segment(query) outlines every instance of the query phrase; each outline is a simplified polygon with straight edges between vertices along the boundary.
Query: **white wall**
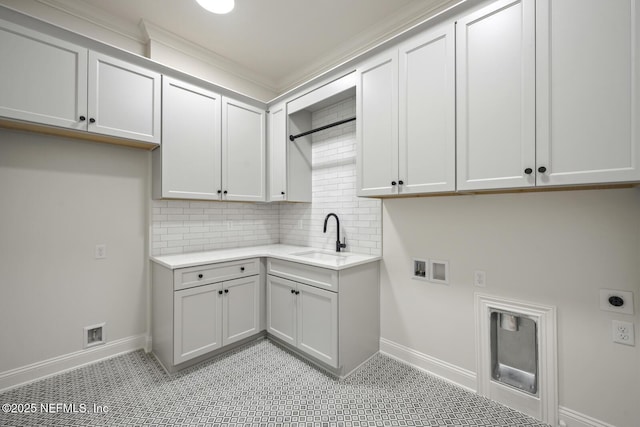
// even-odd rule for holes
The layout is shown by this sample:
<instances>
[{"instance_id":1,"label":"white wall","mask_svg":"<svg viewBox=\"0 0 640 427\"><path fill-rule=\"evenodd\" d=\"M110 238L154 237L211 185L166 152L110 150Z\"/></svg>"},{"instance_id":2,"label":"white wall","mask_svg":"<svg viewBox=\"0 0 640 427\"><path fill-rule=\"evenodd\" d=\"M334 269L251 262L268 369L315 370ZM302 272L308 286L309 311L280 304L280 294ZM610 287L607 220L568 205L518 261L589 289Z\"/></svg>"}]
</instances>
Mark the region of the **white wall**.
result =
<instances>
[{"instance_id":1,"label":"white wall","mask_svg":"<svg viewBox=\"0 0 640 427\"><path fill-rule=\"evenodd\" d=\"M367 254L380 255L382 250L381 209L381 201L374 199L365 199L356 197L355 135L355 121L315 133L312 137L312 203L280 203L280 242L284 244L300 245L335 250L336 234L336 223L334 217L329 220L327 233L323 233L323 226L326 215L331 212L336 213L340 219L342 241L346 236L347 244L346 251ZM312 113L312 128L317 128L330 123L355 116L355 96Z\"/></svg>"},{"instance_id":2,"label":"white wall","mask_svg":"<svg viewBox=\"0 0 640 427\"><path fill-rule=\"evenodd\" d=\"M558 340L559 402L561 406L619 427L635 427L640 417L640 339L640 189L620 189L540 193L464 196L384 200L383 206L384 255L381 272L381 334L383 338L476 373L473 294L477 292L557 306L558 320ZM410 279L412 257L450 260L450 287ZM634 291L635 316L620 315L599 310L599 288L610 288ZM614 318L635 322L637 345L632 347L611 343L611 322ZM486 271L487 288L475 288L472 283L475 269Z\"/></svg>"},{"instance_id":3,"label":"white wall","mask_svg":"<svg viewBox=\"0 0 640 427\"><path fill-rule=\"evenodd\" d=\"M83 327L106 321L107 342L147 333L147 262L146 243L149 184L148 173L149 153L141 150L5 130L0 130L0 307L0 373L33 363L83 350ZM107 244L107 259L94 260L94 247L100 243Z\"/></svg>"}]
</instances>

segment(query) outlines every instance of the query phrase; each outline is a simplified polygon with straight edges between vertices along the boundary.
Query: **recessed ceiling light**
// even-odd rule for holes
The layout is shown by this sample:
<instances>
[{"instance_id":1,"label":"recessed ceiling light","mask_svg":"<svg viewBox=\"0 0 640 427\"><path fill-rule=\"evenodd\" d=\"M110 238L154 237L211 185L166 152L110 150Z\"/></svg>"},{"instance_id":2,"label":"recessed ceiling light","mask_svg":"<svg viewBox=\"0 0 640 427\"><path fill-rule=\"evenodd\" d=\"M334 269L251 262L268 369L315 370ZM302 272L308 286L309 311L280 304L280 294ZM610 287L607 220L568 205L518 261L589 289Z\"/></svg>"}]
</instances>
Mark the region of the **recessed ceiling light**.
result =
<instances>
[{"instance_id":1,"label":"recessed ceiling light","mask_svg":"<svg viewBox=\"0 0 640 427\"><path fill-rule=\"evenodd\" d=\"M235 0L196 0L198 4L206 10L213 13L220 14L224 14L228 13L233 10L235 4Z\"/></svg>"}]
</instances>

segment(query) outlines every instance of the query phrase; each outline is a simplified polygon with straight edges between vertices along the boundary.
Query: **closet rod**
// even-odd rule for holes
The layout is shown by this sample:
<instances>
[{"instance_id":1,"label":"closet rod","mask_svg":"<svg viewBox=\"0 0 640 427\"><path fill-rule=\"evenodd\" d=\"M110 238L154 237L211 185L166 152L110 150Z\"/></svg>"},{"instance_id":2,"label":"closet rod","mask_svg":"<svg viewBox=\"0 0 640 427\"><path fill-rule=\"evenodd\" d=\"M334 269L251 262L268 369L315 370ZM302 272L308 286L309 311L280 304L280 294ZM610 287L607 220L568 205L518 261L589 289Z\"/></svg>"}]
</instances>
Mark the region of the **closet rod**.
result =
<instances>
[{"instance_id":1,"label":"closet rod","mask_svg":"<svg viewBox=\"0 0 640 427\"><path fill-rule=\"evenodd\" d=\"M356 117L352 117L347 119L341 120L309 131L301 133L297 135L290 135L289 138L290 141L293 141L298 138L301 137L320 131L340 125L346 123L357 120L356 119Z\"/></svg>"}]
</instances>

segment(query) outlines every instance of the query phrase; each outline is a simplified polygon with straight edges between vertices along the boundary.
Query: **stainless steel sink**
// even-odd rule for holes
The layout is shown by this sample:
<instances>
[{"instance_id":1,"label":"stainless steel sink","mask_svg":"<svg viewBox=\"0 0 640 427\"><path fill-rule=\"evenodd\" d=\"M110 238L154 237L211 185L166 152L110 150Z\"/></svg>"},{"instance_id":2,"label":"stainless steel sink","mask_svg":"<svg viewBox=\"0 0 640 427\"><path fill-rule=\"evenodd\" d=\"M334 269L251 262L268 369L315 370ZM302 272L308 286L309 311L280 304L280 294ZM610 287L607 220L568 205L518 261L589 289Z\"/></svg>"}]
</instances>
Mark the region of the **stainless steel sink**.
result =
<instances>
[{"instance_id":1,"label":"stainless steel sink","mask_svg":"<svg viewBox=\"0 0 640 427\"><path fill-rule=\"evenodd\" d=\"M297 256L310 259L324 261L339 262L343 262L351 255L349 254L340 253L334 252L329 252L314 250L309 250L311 251L306 251L294 253L291 253L292 256Z\"/></svg>"}]
</instances>

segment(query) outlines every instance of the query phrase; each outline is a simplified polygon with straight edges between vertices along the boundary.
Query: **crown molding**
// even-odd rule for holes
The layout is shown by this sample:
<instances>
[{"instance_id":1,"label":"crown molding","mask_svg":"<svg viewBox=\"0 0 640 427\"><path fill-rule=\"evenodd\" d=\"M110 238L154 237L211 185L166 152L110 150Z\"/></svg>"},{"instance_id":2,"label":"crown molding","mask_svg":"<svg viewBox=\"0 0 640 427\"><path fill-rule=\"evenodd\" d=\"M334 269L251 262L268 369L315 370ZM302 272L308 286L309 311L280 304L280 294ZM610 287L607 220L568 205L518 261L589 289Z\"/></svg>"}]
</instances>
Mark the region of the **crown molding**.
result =
<instances>
[{"instance_id":1,"label":"crown molding","mask_svg":"<svg viewBox=\"0 0 640 427\"><path fill-rule=\"evenodd\" d=\"M231 60L194 42L188 40L158 25L146 20L141 20L139 26L146 36L145 44L151 40L192 57L230 74L252 83L272 92L277 94L277 88L274 82Z\"/></svg>"},{"instance_id":2,"label":"crown molding","mask_svg":"<svg viewBox=\"0 0 640 427\"><path fill-rule=\"evenodd\" d=\"M33 0L36 2L81 20L89 23L125 38L143 45L146 41L138 28L126 21L112 15L96 7L84 2L64 0Z\"/></svg>"},{"instance_id":3,"label":"crown molding","mask_svg":"<svg viewBox=\"0 0 640 427\"><path fill-rule=\"evenodd\" d=\"M343 43L336 49L322 56L306 67L280 79L277 83L277 93L282 94L344 63L368 52L386 42L433 17L441 12L468 0L441 0L433 2L410 4L390 15L385 18L383 25L364 31Z\"/></svg>"}]
</instances>

